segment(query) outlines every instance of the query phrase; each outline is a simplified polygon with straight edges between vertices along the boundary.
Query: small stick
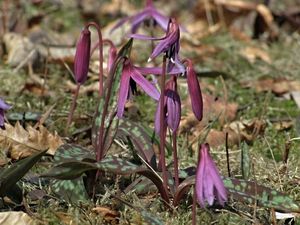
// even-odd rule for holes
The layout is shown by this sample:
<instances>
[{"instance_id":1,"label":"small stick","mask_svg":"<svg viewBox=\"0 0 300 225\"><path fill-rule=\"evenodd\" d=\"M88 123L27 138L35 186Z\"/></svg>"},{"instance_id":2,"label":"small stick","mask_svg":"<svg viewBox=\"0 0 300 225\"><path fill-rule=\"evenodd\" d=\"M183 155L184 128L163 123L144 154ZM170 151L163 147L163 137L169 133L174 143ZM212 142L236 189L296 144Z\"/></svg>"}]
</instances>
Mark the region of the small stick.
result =
<instances>
[{"instance_id":1,"label":"small stick","mask_svg":"<svg viewBox=\"0 0 300 225\"><path fill-rule=\"evenodd\" d=\"M229 159L229 155L228 142L228 132L226 132L225 146L226 152L227 166L228 176L231 177L230 163Z\"/></svg>"}]
</instances>

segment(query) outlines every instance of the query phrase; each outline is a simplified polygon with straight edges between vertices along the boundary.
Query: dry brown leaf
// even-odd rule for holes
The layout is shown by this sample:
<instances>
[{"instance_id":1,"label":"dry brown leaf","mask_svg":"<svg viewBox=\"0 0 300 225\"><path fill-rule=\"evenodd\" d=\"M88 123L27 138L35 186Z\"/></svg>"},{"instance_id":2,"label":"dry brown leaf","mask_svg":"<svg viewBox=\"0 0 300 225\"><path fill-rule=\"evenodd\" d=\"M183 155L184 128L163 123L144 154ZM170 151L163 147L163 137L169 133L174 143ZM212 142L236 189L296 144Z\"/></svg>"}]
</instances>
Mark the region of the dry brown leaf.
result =
<instances>
[{"instance_id":1,"label":"dry brown leaf","mask_svg":"<svg viewBox=\"0 0 300 225\"><path fill-rule=\"evenodd\" d=\"M17 122L15 126L9 124L5 124L5 130L0 129L0 146L8 151L8 153L13 160L16 160L27 157L37 152L43 151L48 149L47 153L53 155L58 147L63 144L62 140L56 133L52 134L43 126L39 126L39 130L33 128L33 127L29 126L25 129Z\"/></svg>"},{"instance_id":2,"label":"dry brown leaf","mask_svg":"<svg viewBox=\"0 0 300 225\"><path fill-rule=\"evenodd\" d=\"M238 104L236 103L229 103L220 98L216 98L213 96L204 93L202 94L203 100L203 118L201 122L199 122L191 112L187 113L187 116L183 117L180 124L180 131L178 132L187 132L185 131L193 132L194 130L199 134L202 130L209 122L215 120L217 117L221 124L223 124L234 120L236 116L238 108ZM190 100L188 99L184 107L188 109L191 109Z\"/></svg>"},{"instance_id":3,"label":"dry brown leaf","mask_svg":"<svg viewBox=\"0 0 300 225\"><path fill-rule=\"evenodd\" d=\"M277 121L273 123L274 128L279 131L287 130L293 127L294 123L293 121L289 120L285 120L281 121Z\"/></svg>"},{"instance_id":4,"label":"dry brown leaf","mask_svg":"<svg viewBox=\"0 0 300 225\"><path fill-rule=\"evenodd\" d=\"M99 206L94 208L93 207L92 211L101 215L105 220L105 221L110 223L111 224L117 224L118 216L119 218L119 212L116 211L106 207L101 207Z\"/></svg>"},{"instance_id":5,"label":"dry brown leaf","mask_svg":"<svg viewBox=\"0 0 300 225\"><path fill-rule=\"evenodd\" d=\"M0 215L0 224L11 225L31 225L36 224L32 218L28 216L28 214L21 212L10 211L8 212L1 212Z\"/></svg>"},{"instance_id":6,"label":"dry brown leaf","mask_svg":"<svg viewBox=\"0 0 300 225\"><path fill-rule=\"evenodd\" d=\"M257 92L267 91L271 91L275 94L278 95L282 95L286 93L290 93L294 91L300 91L300 81L296 80L289 80L286 78L281 77L279 78L265 78L259 79L255 81L246 82L242 83L242 86L247 87L251 87L255 88Z\"/></svg>"},{"instance_id":7,"label":"dry brown leaf","mask_svg":"<svg viewBox=\"0 0 300 225\"><path fill-rule=\"evenodd\" d=\"M28 38L16 33L6 33L3 37L3 41L7 50L8 54L6 62L8 64L11 66L16 67L22 65L21 67L26 65L29 63L33 64L38 58L38 52L35 45L31 42Z\"/></svg>"},{"instance_id":8,"label":"dry brown leaf","mask_svg":"<svg viewBox=\"0 0 300 225\"><path fill-rule=\"evenodd\" d=\"M271 63L271 59L268 53L260 48L252 47L249 46L241 50L240 54L248 60L249 62L253 63L256 61L254 60L260 59L264 61L264 62Z\"/></svg>"},{"instance_id":9,"label":"dry brown leaf","mask_svg":"<svg viewBox=\"0 0 300 225\"><path fill-rule=\"evenodd\" d=\"M225 145L226 137L226 133L228 133L228 143L230 146L238 144L241 141L246 141L247 143L251 143L260 135L264 133L266 126L266 122L262 120L256 119L252 119L254 120L246 121L235 121L225 126L223 130L222 131L214 130L216 129L211 129L207 136L206 141L213 147L217 147L223 145Z\"/></svg>"}]
</instances>

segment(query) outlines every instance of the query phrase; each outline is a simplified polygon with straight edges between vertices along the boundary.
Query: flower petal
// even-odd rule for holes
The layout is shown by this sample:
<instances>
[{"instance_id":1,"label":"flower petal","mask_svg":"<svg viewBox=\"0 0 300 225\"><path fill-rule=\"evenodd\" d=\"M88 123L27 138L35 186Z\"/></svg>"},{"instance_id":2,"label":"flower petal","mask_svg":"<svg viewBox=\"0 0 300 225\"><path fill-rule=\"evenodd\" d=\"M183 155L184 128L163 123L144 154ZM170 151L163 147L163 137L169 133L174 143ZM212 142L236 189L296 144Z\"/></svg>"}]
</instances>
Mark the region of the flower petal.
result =
<instances>
[{"instance_id":1,"label":"flower petal","mask_svg":"<svg viewBox=\"0 0 300 225\"><path fill-rule=\"evenodd\" d=\"M131 72L131 78L144 90L149 96L158 101L160 96L160 94L159 92L154 85L151 84L138 70L133 67L132 68L130 72Z\"/></svg>"},{"instance_id":2,"label":"flower petal","mask_svg":"<svg viewBox=\"0 0 300 225\"><path fill-rule=\"evenodd\" d=\"M129 90L130 72L130 65L128 61L125 61L123 67L120 84L119 95L117 106L117 115L120 119L123 116L125 105L128 95Z\"/></svg>"},{"instance_id":3,"label":"flower petal","mask_svg":"<svg viewBox=\"0 0 300 225\"><path fill-rule=\"evenodd\" d=\"M152 74L157 75L161 75L162 73L162 67L135 67L141 74L145 75ZM167 73L170 75L174 75L181 74L182 72L181 70L175 67L173 68L172 69L172 70Z\"/></svg>"},{"instance_id":4,"label":"flower petal","mask_svg":"<svg viewBox=\"0 0 300 225\"><path fill-rule=\"evenodd\" d=\"M109 33L111 34L112 32L121 26L129 20L131 19L131 16L127 16L129 17L126 17L118 21L120 22L116 23L110 31Z\"/></svg>"},{"instance_id":5,"label":"flower petal","mask_svg":"<svg viewBox=\"0 0 300 225\"><path fill-rule=\"evenodd\" d=\"M4 102L0 97L0 109L7 110L11 108L13 106L11 106L6 103L5 104L5 100Z\"/></svg>"},{"instance_id":6,"label":"flower petal","mask_svg":"<svg viewBox=\"0 0 300 225\"><path fill-rule=\"evenodd\" d=\"M129 37L131 38L143 40L162 40L166 37L159 38L146 36L147 35L135 34L130 34Z\"/></svg>"},{"instance_id":7,"label":"flower petal","mask_svg":"<svg viewBox=\"0 0 300 225\"><path fill-rule=\"evenodd\" d=\"M149 10L143 10L143 11L137 14L131 18L132 27L131 28L131 32L134 33L135 33L142 22L148 17L149 17Z\"/></svg>"},{"instance_id":8,"label":"flower petal","mask_svg":"<svg viewBox=\"0 0 300 225\"><path fill-rule=\"evenodd\" d=\"M169 18L164 16L156 10L152 10L151 13L152 16L159 25L166 31L168 27L169 19Z\"/></svg>"}]
</instances>

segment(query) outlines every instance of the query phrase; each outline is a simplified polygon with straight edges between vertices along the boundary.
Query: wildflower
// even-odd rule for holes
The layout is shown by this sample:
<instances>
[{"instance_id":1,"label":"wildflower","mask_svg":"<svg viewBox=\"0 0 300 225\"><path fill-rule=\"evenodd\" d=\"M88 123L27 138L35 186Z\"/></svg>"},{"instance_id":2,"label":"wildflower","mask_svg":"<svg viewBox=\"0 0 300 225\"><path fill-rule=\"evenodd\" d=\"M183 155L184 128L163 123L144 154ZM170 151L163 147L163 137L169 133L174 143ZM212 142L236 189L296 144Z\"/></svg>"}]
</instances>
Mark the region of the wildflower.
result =
<instances>
[{"instance_id":1,"label":"wildflower","mask_svg":"<svg viewBox=\"0 0 300 225\"><path fill-rule=\"evenodd\" d=\"M147 0L146 3L144 10L132 16L129 16L125 18L120 20L112 29L111 32L123 25L125 22L130 21L131 25L131 33L135 33L144 20L145 21L150 18L154 23L155 24L157 23L162 29L167 30L168 24L169 19L157 11L157 10L154 6L152 0Z\"/></svg>"},{"instance_id":2,"label":"wildflower","mask_svg":"<svg viewBox=\"0 0 300 225\"><path fill-rule=\"evenodd\" d=\"M175 133L178 128L180 123L181 113L181 103L179 94L177 93L176 86L176 81L175 77L174 77L166 83L165 96L164 101L165 121L166 125ZM160 109L161 105L159 101L155 117L155 130L158 135L160 131L160 118L159 113L160 115Z\"/></svg>"},{"instance_id":3,"label":"wildflower","mask_svg":"<svg viewBox=\"0 0 300 225\"><path fill-rule=\"evenodd\" d=\"M3 127L4 125L4 111L5 111L11 108L11 106L7 104L0 98L0 127Z\"/></svg>"},{"instance_id":4,"label":"wildflower","mask_svg":"<svg viewBox=\"0 0 300 225\"><path fill-rule=\"evenodd\" d=\"M129 90L130 84L130 79L131 79L137 83L149 96L158 101L160 94L153 84L150 83L141 73L136 67L135 68L127 57L124 61L123 66L123 70L121 76L120 88L119 93L117 112L117 116L120 118L123 116L125 104L128 97Z\"/></svg>"},{"instance_id":5,"label":"wildflower","mask_svg":"<svg viewBox=\"0 0 300 225\"><path fill-rule=\"evenodd\" d=\"M179 52L180 46L179 42L180 36L180 29L178 24L174 18L173 18L169 20L168 28L165 36L161 38L154 38L142 35L136 34L132 34L131 37L134 38L144 40L159 40L161 41L157 44L148 60L149 61L153 60L155 58L162 53L165 53L167 57L170 61L168 64L168 72L171 71L175 64L178 69L179 69L181 73L185 73L185 69L179 58Z\"/></svg>"},{"instance_id":6,"label":"wildflower","mask_svg":"<svg viewBox=\"0 0 300 225\"><path fill-rule=\"evenodd\" d=\"M91 36L91 34L87 27L85 27L82 31L76 47L76 52L74 62L74 69L75 79L77 83L81 84L85 82L86 81L89 67L90 57Z\"/></svg>"},{"instance_id":7,"label":"wildflower","mask_svg":"<svg viewBox=\"0 0 300 225\"><path fill-rule=\"evenodd\" d=\"M195 187L196 189L196 195L199 203L201 207L205 207L205 201L209 205L213 205L215 197L219 203L223 206L227 199L227 192L224 186L222 179L214 162L210 155L209 150L209 144L201 144L199 152L199 160L196 175Z\"/></svg>"},{"instance_id":8,"label":"wildflower","mask_svg":"<svg viewBox=\"0 0 300 225\"><path fill-rule=\"evenodd\" d=\"M202 120L203 114L203 102L202 95L198 79L195 71L191 60L187 59L188 67L187 65L186 71L187 79L188 89L191 100L192 109L196 118L200 121Z\"/></svg>"}]
</instances>

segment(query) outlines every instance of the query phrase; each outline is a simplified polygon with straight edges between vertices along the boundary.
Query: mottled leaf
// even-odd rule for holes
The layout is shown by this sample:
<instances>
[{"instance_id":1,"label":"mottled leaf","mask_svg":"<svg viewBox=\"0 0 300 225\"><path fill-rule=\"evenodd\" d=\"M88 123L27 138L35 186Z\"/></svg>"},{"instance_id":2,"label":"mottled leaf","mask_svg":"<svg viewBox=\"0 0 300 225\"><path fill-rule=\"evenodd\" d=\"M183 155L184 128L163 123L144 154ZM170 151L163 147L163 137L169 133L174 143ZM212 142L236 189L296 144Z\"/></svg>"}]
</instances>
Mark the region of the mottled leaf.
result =
<instances>
[{"instance_id":1,"label":"mottled leaf","mask_svg":"<svg viewBox=\"0 0 300 225\"><path fill-rule=\"evenodd\" d=\"M121 119L120 122L118 130L118 136L121 137L128 137L131 141L137 152L145 161L155 169L156 169L156 159L155 154L153 148L153 144L151 138L147 133L142 125L126 119Z\"/></svg>"},{"instance_id":2,"label":"mottled leaf","mask_svg":"<svg viewBox=\"0 0 300 225\"><path fill-rule=\"evenodd\" d=\"M19 161L11 165L10 167L2 169L0 172L0 196L5 196L8 190L9 190L27 173L40 159L46 152L47 151L43 151L41 152L33 155L29 157Z\"/></svg>"},{"instance_id":3,"label":"mottled leaf","mask_svg":"<svg viewBox=\"0 0 300 225\"><path fill-rule=\"evenodd\" d=\"M223 178L224 185L233 198L233 199L250 204L257 204L259 206L270 208L277 210L288 212L295 212L300 213L300 205L290 197L286 194L264 186L256 184L255 182L232 178ZM195 176L191 176L186 179L180 184L176 193L174 197L174 206L176 206L192 185L194 185L195 180Z\"/></svg>"},{"instance_id":4,"label":"mottled leaf","mask_svg":"<svg viewBox=\"0 0 300 225\"><path fill-rule=\"evenodd\" d=\"M256 203L260 206L272 208L288 212L300 212L300 205L285 193L279 192L273 189L259 185L252 181L248 181L232 178L223 178L225 186L234 199L249 203L250 204L254 204Z\"/></svg>"},{"instance_id":5,"label":"mottled leaf","mask_svg":"<svg viewBox=\"0 0 300 225\"><path fill-rule=\"evenodd\" d=\"M102 121L103 111L105 107L105 102L108 98L108 108L106 117L104 120L104 124L105 132L103 135L104 144L104 148L103 153L105 154L108 149L111 145L117 131L118 123L118 118L115 117L116 113L117 100L118 92L120 84L120 80L122 71L122 65L120 65L120 59L126 56L130 51L132 44L132 39L130 39L123 47L119 52L117 58L113 64L106 83L108 86L105 90L104 95L100 98L96 109L96 113L94 119L92 131L92 142L96 150L102 147L99 146L99 141L100 129ZM109 83L112 82L112 86L110 88Z\"/></svg>"},{"instance_id":6,"label":"mottled leaf","mask_svg":"<svg viewBox=\"0 0 300 225\"><path fill-rule=\"evenodd\" d=\"M118 174L131 174L145 169L141 167L120 158L112 156L108 156L102 160L94 163L90 162L76 161L69 161L54 165L48 172L42 175L44 177L52 177L58 179L74 179L82 175L85 171L95 170L99 169L100 170Z\"/></svg>"},{"instance_id":7,"label":"mottled leaf","mask_svg":"<svg viewBox=\"0 0 300 225\"><path fill-rule=\"evenodd\" d=\"M249 152L249 145L248 147L247 143L243 142L241 146L241 167L242 175L243 179L247 179L249 177L250 173L250 168L251 164Z\"/></svg>"},{"instance_id":8,"label":"mottled leaf","mask_svg":"<svg viewBox=\"0 0 300 225\"><path fill-rule=\"evenodd\" d=\"M84 202L88 201L89 198L84 185L83 178L84 177L78 177L78 178L70 180L58 180L54 179L51 184L51 188L53 192L63 198L68 202L73 203L77 203L80 201Z\"/></svg>"},{"instance_id":9,"label":"mottled leaf","mask_svg":"<svg viewBox=\"0 0 300 225\"><path fill-rule=\"evenodd\" d=\"M54 156L54 162L55 164L63 162L72 161L87 161L87 160L91 161L95 161L95 154L94 152L79 145L71 144L63 144L65 145L61 145L57 150Z\"/></svg>"},{"instance_id":10,"label":"mottled leaf","mask_svg":"<svg viewBox=\"0 0 300 225\"><path fill-rule=\"evenodd\" d=\"M152 214L148 213L146 210L142 210L141 213L142 216L146 223L148 223L150 225L163 225L164 223L158 218Z\"/></svg>"}]
</instances>

